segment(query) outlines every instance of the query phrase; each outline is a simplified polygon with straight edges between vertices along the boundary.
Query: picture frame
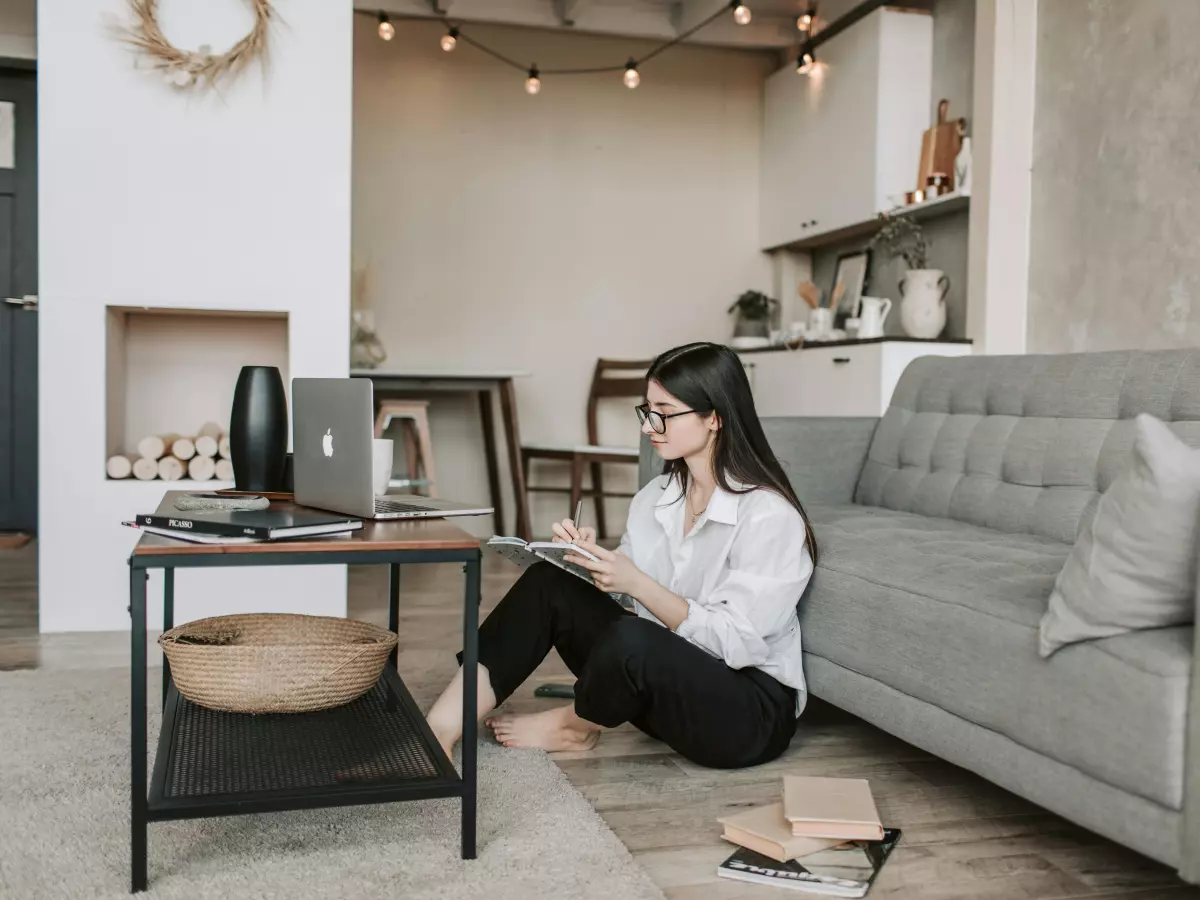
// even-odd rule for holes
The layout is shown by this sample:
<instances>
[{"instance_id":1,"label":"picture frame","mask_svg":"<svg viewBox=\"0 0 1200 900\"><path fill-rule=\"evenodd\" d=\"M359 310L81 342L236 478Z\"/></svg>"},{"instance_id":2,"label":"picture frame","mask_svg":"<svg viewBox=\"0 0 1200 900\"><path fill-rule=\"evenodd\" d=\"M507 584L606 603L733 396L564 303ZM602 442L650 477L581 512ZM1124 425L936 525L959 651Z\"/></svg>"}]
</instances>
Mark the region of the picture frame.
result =
<instances>
[{"instance_id":1,"label":"picture frame","mask_svg":"<svg viewBox=\"0 0 1200 900\"><path fill-rule=\"evenodd\" d=\"M839 254L836 260L833 277L829 287L829 295L831 299L839 281L845 283L845 291L835 311L835 327L841 327L846 318L857 317L859 310L860 300L866 288L868 280L871 257L871 252L868 247L857 251Z\"/></svg>"}]
</instances>

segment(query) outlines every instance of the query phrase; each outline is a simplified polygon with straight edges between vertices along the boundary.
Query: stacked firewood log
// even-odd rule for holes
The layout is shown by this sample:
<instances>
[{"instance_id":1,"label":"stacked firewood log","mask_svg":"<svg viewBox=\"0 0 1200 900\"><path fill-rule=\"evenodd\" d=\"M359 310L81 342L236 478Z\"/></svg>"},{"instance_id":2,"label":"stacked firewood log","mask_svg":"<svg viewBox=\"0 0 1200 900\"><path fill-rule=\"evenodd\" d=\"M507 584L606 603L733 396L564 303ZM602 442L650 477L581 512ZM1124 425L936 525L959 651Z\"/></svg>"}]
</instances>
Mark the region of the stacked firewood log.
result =
<instances>
[{"instance_id":1,"label":"stacked firewood log","mask_svg":"<svg viewBox=\"0 0 1200 900\"><path fill-rule=\"evenodd\" d=\"M175 481L186 478L196 481L218 480L228 482L234 480L228 438L221 425L210 422L202 426L194 436L183 436L176 434L150 435L139 441L135 452L116 454L106 461L107 476L111 479L126 479Z\"/></svg>"}]
</instances>

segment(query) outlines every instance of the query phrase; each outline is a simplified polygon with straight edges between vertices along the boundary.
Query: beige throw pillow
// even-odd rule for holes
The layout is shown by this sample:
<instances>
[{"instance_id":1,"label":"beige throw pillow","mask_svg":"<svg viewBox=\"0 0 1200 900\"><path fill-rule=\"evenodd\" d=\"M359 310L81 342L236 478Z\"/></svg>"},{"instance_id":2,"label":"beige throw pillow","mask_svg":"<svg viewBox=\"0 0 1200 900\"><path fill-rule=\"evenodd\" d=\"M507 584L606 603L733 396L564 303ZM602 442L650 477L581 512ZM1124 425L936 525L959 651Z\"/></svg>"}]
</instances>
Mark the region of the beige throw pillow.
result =
<instances>
[{"instance_id":1,"label":"beige throw pillow","mask_svg":"<svg viewBox=\"0 0 1200 900\"><path fill-rule=\"evenodd\" d=\"M1130 467L1118 476L1099 499L1093 521L1082 530L1056 582L1039 629L1039 653L1045 658L1067 644L1143 629L1188 623L1194 618L1200 512L1200 451L1189 448L1162 422L1145 414L1137 416L1135 440Z\"/></svg>"}]
</instances>

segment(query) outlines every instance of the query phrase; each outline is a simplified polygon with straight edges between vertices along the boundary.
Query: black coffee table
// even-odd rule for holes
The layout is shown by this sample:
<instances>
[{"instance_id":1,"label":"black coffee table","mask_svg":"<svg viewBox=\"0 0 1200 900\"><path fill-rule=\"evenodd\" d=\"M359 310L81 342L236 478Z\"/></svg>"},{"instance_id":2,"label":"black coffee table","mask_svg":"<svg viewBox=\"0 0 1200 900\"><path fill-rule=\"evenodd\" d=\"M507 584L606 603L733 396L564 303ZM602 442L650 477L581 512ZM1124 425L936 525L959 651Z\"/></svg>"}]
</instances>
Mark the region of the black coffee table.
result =
<instances>
[{"instance_id":1,"label":"black coffee table","mask_svg":"<svg viewBox=\"0 0 1200 900\"><path fill-rule=\"evenodd\" d=\"M480 600L480 547L477 539L444 520L368 523L352 536L276 543L217 545L188 543L143 534L130 558L131 676L131 892L147 888L147 824L157 821L446 797L462 797L462 858L476 857L476 686L478 605ZM146 586L149 569L164 570L164 631L172 627L175 568L290 565L384 564L390 567L389 628L398 630L401 564L457 562L464 563L464 729L461 777L441 749L399 675L394 650L376 687L348 705L314 713L253 715L216 712L195 705L179 694L163 661L163 718L152 775L147 788L147 687ZM158 513L171 513L177 492L167 493ZM272 503L273 508L298 508L286 503Z\"/></svg>"}]
</instances>

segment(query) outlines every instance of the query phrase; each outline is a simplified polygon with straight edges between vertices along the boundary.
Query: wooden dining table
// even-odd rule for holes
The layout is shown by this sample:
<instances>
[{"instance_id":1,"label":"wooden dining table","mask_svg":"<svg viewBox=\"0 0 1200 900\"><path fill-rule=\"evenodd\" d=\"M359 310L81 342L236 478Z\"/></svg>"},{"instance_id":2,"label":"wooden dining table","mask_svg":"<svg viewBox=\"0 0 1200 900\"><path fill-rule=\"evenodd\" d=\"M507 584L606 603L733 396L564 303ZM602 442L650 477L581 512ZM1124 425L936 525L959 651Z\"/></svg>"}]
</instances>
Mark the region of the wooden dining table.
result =
<instances>
[{"instance_id":1,"label":"wooden dining table","mask_svg":"<svg viewBox=\"0 0 1200 900\"><path fill-rule=\"evenodd\" d=\"M390 396L407 396L443 393L474 394L478 401L491 505L494 509L494 528L497 534L506 534L500 480L494 409L498 401L503 425L516 513L514 534L528 540L532 538L524 471L522 461L514 380L530 376L528 371L493 369L410 368L353 369L351 377L369 378L372 382L376 401ZM461 501L469 498L454 497Z\"/></svg>"}]
</instances>

